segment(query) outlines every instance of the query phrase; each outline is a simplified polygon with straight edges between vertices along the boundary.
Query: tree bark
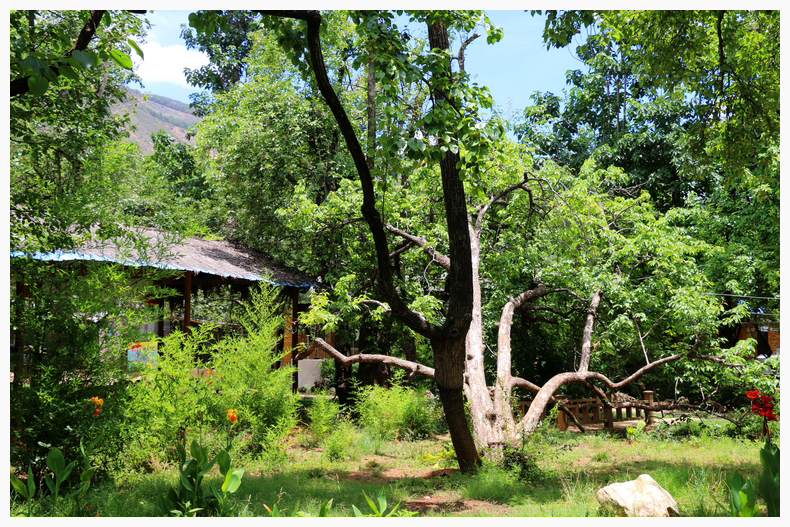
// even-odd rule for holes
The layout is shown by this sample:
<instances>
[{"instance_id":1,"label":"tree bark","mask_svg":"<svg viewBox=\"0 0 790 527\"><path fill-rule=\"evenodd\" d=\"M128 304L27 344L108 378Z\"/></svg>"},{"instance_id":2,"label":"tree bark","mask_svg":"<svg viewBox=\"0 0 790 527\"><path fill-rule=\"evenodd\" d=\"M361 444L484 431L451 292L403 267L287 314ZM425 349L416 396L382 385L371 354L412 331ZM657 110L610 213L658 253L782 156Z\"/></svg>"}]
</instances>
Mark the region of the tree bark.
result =
<instances>
[{"instance_id":1,"label":"tree bark","mask_svg":"<svg viewBox=\"0 0 790 527\"><path fill-rule=\"evenodd\" d=\"M448 298L445 322L440 328L427 321L424 316L410 309L395 288L384 224L377 208L374 185L369 165L349 118L332 87L327 74L321 47L320 32L321 14L316 11L265 11L261 13L304 20L307 24L307 39L311 67L316 77L318 88L326 101L345 139L359 176L363 194L362 213L370 228L375 247L379 273L376 287L390 306L392 314L414 331L430 339L434 355L435 377L461 471L474 471L481 462L466 420L463 396L463 381L465 338L472 316L472 274L465 194L458 167L460 156L448 151L440 163L449 241L449 257L454 263L448 273L446 284ZM448 32L440 21L428 26L430 49L449 50ZM436 77L438 84L450 82L450 70Z\"/></svg>"}]
</instances>

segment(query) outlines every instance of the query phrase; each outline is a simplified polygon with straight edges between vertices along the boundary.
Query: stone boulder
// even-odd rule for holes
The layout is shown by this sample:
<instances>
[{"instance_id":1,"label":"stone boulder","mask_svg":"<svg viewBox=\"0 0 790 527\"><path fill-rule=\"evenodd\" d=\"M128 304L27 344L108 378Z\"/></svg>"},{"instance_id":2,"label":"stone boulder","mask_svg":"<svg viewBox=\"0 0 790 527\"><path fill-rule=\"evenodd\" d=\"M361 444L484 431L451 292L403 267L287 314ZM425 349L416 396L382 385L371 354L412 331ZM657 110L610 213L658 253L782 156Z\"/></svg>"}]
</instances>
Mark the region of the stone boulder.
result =
<instances>
[{"instance_id":1,"label":"stone boulder","mask_svg":"<svg viewBox=\"0 0 790 527\"><path fill-rule=\"evenodd\" d=\"M612 512L618 516L639 517L670 517L679 515L678 505L675 499L652 478L644 473L635 480L622 483L615 483L602 488L597 492L597 499L603 508Z\"/></svg>"}]
</instances>

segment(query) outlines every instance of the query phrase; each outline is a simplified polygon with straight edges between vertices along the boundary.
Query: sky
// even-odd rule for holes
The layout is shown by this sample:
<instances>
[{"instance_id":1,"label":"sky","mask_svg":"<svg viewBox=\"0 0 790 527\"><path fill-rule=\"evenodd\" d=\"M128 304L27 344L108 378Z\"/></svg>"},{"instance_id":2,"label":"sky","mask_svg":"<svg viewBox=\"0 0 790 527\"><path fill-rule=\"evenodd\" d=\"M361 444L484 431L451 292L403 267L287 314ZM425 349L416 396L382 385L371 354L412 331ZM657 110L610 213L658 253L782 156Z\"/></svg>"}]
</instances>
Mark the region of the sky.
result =
<instances>
[{"instance_id":1,"label":"sky","mask_svg":"<svg viewBox=\"0 0 790 527\"><path fill-rule=\"evenodd\" d=\"M504 29L504 38L494 46L486 44L484 34L466 49L466 70L478 84L487 86L491 92L495 103L508 119L514 112L520 114L524 107L531 104L530 95L536 91L550 91L559 95L566 87L566 70L584 67L573 54L574 44L564 49L547 51L542 41L543 18L531 16L522 10L518 11L493 10L487 12L492 23ZM133 53L138 75L143 79L144 89L137 84L130 87L189 103L189 95L197 90L187 84L183 74L183 68L197 68L208 62L206 56L198 51L186 49L180 35L180 24L187 24L190 11L154 10L146 15L152 25L143 48L145 61Z\"/></svg>"}]
</instances>

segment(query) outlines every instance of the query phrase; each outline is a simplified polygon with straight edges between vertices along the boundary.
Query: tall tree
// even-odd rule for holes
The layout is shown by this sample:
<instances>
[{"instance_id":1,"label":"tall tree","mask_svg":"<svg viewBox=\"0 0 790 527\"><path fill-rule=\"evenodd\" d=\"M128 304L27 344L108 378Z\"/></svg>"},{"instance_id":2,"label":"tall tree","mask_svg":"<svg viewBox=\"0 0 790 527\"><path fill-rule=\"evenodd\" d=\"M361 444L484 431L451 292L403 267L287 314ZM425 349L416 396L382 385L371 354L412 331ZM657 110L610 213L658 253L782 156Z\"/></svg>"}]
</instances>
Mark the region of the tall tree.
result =
<instances>
[{"instance_id":1,"label":"tall tree","mask_svg":"<svg viewBox=\"0 0 790 527\"><path fill-rule=\"evenodd\" d=\"M203 52L208 56L209 64L195 69L184 68L187 81L192 85L209 91L213 94L225 93L230 87L245 79L247 69L247 59L252 48L250 34L259 28L259 22L252 11L225 10L220 12L212 11L199 11L191 15L217 19L217 31L210 35L195 31L192 27L182 26L181 37L185 42L187 49L196 49ZM190 96L195 114L203 116L208 112L211 98L203 93L197 93Z\"/></svg>"},{"instance_id":2,"label":"tall tree","mask_svg":"<svg viewBox=\"0 0 790 527\"><path fill-rule=\"evenodd\" d=\"M286 225L298 225L308 214L357 228L355 207L359 207L370 235L352 242L369 264L352 270L365 276L349 276L336 284L337 309L346 315L363 306L374 306L431 342L433 366L394 356L365 354L349 357L316 338L315 342L343 363L381 362L434 378L438 386L462 470L472 470L479 460L477 449L515 440L536 428L538 416L561 387L576 383L604 397L668 363L701 359L732 363L743 349L721 350L715 337L722 313L719 301L704 294L708 286L693 257L710 249L654 210L648 194L633 192L623 171L587 160L574 175L548 162L537 172L530 158L502 138L502 125L495 120L484 122L476 115L479 108L492 105L487 91L472 84L462 66L469 33L482 18L479 13L408 13L412 20L428 25L428 46L398 26L392 12L351 13L357 35L354 70L367 69L362 86L369 111L353 120L335 91L341 78L324 64L323 37L333 34L317 12L275 12L263 17L295 66L315 85L330 109L349 151L359 183L345 179L318 205L303 184L297 184L292 205L279 211L280 216L292 215ZM561 359L568 367L532 382L513 372L510 330L516 313L534 322L568 323L575 343L545 360ZM491 398L485 373L486 329L495 310L499 319L495 392ZM535 393L535 401L525 419L515 422L509 402L516 387ZM329 296L317 297L315 318L333 322ZM471 408L474 442L462 417L464 392ZM428 88L425 99L403 96L416 82ZM368 94L372 83L376 85L375 110ZM450 35L462 45L450 52ZM744 314L738 309L726 314L730 320ZM500 33L490 27L489 40L496 41ZM196 18L198 30L212 30ZM308 213L301 217L295 208L303 205Z\"/></svg>"}]
</instances>

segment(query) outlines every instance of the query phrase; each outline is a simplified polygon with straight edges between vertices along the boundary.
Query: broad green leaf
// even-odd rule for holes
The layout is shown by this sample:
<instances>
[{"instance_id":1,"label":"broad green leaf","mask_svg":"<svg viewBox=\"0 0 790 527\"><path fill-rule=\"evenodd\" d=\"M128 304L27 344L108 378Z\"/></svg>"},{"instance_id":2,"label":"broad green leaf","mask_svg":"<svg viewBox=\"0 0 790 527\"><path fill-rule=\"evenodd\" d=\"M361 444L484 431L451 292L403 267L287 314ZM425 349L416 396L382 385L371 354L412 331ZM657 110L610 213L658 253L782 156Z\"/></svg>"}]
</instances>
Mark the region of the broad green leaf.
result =
<instances>
[{"instance_id":1,"label":"broad green leaf","mask_svg":"<svg viewBox=\"0 0 790 527\"><path fill-rule=\"evenodd\" d=\"M57 475L58 483L61 483L67 479L76 464L76 460L74 460L65 467L63 471L59 474L55 474Z\"/></svg>"},{"instance_id":2,"label":"broad green leaf","mask_svg":"<svg viewBox=\"0 0 790 527\"><path fill-rule=\"evenodd\" d=\"M42 76L36 75L31 75L28 79L28 86L32 95L36 96L40 96L44 94L47 90L49 86L49 80Z\"/></svg>"},{"instance_id":3,"label":"broad green leaf","mask_svg":"<svg viewBox=\"0 0 790 527\"><path fill-rule=\"evenodd\" d=\"M11 472L10 477L12 486L16 492L26 499L30 499L30 495L29 495L27 486L18 478Z\"/></svg>"},{"instance_id":4,"label":"broad green leaf","mask_svg":"<svg viewBox=\"0 0 790 527\"><path fill-rule=\"evenodd\" d=\"M227 477L222 487L222 491L229 493L234 493L239 487L241 483L243 476L244 472L244 468L238 468L231 473L229 480Z\"/></svg>"},{"instance_id":5,"label":"broad green leaf","mask_svg":"<svg viewBox=\"0 0 790 527\"><path fill-rule=\"evenodd\" d=\"M46 460L47 466L54 472L56 476L60 474L65 467L65 460L63 455L61 451L57 448L53 448L48 454Z\"/></svg>"},{"instance_id":6,"label":"broad green leaf","mask_svg":"<svg viewBox=\"0 0 790 527\"><path fill-rule=\"evenodd\" d=\"M231 463L230 457L225 450L221 450L217 456L218 465L219 465L220 472L224 477L228 473Z\"/></svg>"},{"instance_id":7,"label":"broad green leaf","mask_svg":"<svg viewBox=\"0 0 790 527\"><path fill-rule=\"evenodd\" d=\"M133 63L130 57L122 51L113 49L109 53L110 57L121 67L129 70L133 70Z\"/></svg>"},{"instance_id":8,"label":"broad green leaf","mask_svg":"<svg viewBox=\"0 0 790 527\"><path fill-rule=\"evenodd\" d=\"M138 55L139 57L144 59L144 54L142 50L136 41L132 39L128 39L127 42L135 51Z\"/></svg>"},{"instance_id":9,"label":"broad green leaf","mask_svg":"<svg viewBox=\"0 0 790 527\"><path fill-rule=\"evenodd\" d=\"M71 52L71 56L79 62L84 68L89 68L96 64L97 57L94 53L77 50Z\"/></svg>"},{"instance_id":10,"label":"broad green leaf","mask_svg":"<svg viewBox=\"0 0 790 527\"><path fill-rule=\"evenodd\" d=\"M67 78L74 80L78 80L79 78L78 74L76 73L70 65L61 65L59 68L59 73Z\"/></svg>"}]
</instances>

